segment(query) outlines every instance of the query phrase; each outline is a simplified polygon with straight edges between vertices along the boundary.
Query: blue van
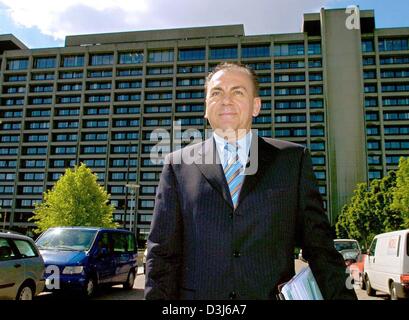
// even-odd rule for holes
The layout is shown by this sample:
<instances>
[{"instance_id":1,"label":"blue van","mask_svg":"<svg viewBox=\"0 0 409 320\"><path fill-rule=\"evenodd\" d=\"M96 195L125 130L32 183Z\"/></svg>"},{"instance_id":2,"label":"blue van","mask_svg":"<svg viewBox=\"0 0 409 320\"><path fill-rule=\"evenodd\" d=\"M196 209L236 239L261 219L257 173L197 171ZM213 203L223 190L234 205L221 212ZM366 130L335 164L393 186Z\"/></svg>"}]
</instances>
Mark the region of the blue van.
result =
<instances>
[{"instance_id":1,"label":"blue van","mask_svg":"<svg viewBox=\"0 0 409 320\"><path fill-rule=\"evenodd\" d=\"M72 289L80 290L87 297L93 296L98 286L102 284L107 284L111 285L122 284L124 289L132 289L137 271L137 245L134 234L126 230L89 227L60 227L47 229L35 242L44 260L45 266L45 283L47 291L64 291Z\"/></svg>"}]
</instances>

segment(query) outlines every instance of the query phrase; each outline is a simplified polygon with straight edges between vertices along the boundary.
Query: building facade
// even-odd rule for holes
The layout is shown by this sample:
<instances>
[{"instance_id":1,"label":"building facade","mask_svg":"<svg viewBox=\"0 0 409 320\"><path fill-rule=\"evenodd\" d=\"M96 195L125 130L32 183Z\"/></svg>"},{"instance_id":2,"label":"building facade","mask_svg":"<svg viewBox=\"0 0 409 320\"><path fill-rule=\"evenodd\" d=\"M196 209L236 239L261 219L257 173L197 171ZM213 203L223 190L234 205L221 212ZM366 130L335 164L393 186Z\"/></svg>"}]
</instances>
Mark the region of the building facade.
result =
<instances>
[{"instance_id":1,"label":"building facade","mask_svg":"<svg viewBox=\"0 0 409 320\"><path fill-rule=\"evenodd\" d=\"M239 61L252 67L259 76L262 112L253 122L259 135L292 141L310 148L315 173L330 221L333 225L341 209L351 196L357 183L381 177L389 170L397 168L399 157L409 155L409 28L376 29L374 11L360 11L359 28L348 28L346 21L350 15L344 9L322 10L318 13L305 14L301 33L246 36L242 25L68 36L64 48L29 49L12 35L0 35L0 206L6 226L20 230L33 226L28 220L32 215L34 203L41 200L43 193L55 183L67 167L83 162L97 174L100 183L106 187L116 208L115 219L125 227L137 230L139 242L143 242L149 229L162 163L150 158L158 140L155 129L166 130L170 134L162 140L165 152L169 152L190 142L189 129L197 129L192 135L196 137L210 127L204 117L204 78L220 61ZM175 148L174 143L182 139L182 144Z\"/></svg>"}]
</instances>

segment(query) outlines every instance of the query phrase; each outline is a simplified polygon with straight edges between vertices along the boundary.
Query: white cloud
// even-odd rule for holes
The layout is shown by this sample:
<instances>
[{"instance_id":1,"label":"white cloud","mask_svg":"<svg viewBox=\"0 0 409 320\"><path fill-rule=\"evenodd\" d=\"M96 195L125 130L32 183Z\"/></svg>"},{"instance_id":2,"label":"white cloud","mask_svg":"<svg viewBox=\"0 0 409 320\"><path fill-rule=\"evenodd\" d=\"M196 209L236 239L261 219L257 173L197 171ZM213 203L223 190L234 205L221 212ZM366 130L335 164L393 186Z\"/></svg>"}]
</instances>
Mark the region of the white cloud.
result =
<instances>
[{"instance_id":1,"label":"white cloud","mask_svg":"<svg viewBox=\"0 0 409 320\"><path fill-rule=\"evenodd\" d=\"M279 33L300 31L303 13L316 11L325 4L337 0L255 0L251 1L245 0L107 0L66 0L62 1L50 0L0 0L7 9L8 14L14 23L27 28L36 27L44 34L60 40L64 39L66 35L78 34L174 28L212 25L235 24L244 24L246 34Z\"/></svg>"}]
</instances>

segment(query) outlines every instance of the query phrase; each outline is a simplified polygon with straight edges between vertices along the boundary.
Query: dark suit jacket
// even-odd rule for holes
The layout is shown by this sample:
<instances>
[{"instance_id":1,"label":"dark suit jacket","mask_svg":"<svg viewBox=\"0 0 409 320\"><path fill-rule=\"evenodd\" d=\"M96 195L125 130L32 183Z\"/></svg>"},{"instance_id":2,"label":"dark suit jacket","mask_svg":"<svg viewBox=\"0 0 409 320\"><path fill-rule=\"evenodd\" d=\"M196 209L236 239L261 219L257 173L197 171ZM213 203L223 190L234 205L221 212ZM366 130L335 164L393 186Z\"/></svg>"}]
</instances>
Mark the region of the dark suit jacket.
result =
<instances>
[{"instance_id":1,"label":"dark suit jacket","mask_svg":"<svg viewBox=\"0 0 409 320\"><path fill-rule=\"evenodd\" d=\"M258 169L256 174L246 176L239 198L238 207L234 209L221 164L204 164L204 158L209 156L218 159L216 148L213 138L170 154L166 159L157 192L152 223L148 241L147 270L145 292L145 299L275 299L278 285L289 280L294 274L294 246L300 246L303 250L303 256L308 260L325 299L356 299L354 291L346 289L345 265L342 256L334 249L329 222L323 210L321 197L317 189L309 154L302 146L287 142L253 136L252 149L258 143ZM196 163L191 164L181 163L180 159L183 154L195 155ZM255 153L250 152L251 159Z\"/></svg>"}]
</instances>

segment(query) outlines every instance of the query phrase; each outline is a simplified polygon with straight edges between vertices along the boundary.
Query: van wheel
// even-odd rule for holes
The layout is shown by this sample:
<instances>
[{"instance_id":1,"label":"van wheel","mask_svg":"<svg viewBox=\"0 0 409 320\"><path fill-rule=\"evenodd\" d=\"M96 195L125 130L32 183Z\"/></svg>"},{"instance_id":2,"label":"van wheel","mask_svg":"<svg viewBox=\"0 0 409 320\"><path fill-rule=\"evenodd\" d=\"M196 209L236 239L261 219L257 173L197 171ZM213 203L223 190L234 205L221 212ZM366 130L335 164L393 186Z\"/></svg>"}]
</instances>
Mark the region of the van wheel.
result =
<instances>
[{"instance_id":1,"label":"van wheel","mask_svg":"<svg viewBox=\"0 0 409 320\"><path fill-rule=\"evenodd\" d=\"M360 284L359 282L360 289L365 290L366 288L366 286L364 278L362 274L359 275L359 280Z\"/></svg>"},{"instance_id":2,"label":"van wheel","mask_svg":"<svg viewBox=\"0 0 409 320\"><path fill-rule=\"evenodd\" d=\"M89 278L84 289L84 294L86 298L90 298L94 296L96 291L96 286L97 286L96 282L94 278Z\"/></svg>"},{"instance_id":3,"label":"van wheel","mask_svg":"<svg viewBox=\"0 0 409 320\"><path fill-rule=\"evenodd\" d=\"M376 291L371 287L370 281L368 275L366 275L365 280L366 292L368 296L375 296Z\"/></svg>"},{"instance_id":4,"label":"van wheel","mask_svg":"<svg viewBox=\"0 0 409 320\"><path fill-rule=\"evenodd\" d=\"M390 294L391 300L398 300L399 298L397 294L396 286L395 285L393 281L390 284Z\"/></svg>"},{"instance_id":5,"label":"van wheel","mask_svg":"<svg viewBox=\"0 0 409 320\"><path fill-rule=\"evenodd\" d=\"M133 289L135 278L135 272L132 270L131 269L128 275L127 280L124 284L123 282L123 289L128 290L129 290Z\"/></svg>"},{"instance_id":6,"label":"van wheel","mask_svg":"<svg viewBox=\"0 0 409 320\"><path fill-rule=\"evenodd\" d=\"M27 283L23 283L23 284L19 289L16 298L16 300L33 300L34 292L33 288L28 284Z\"/></svg>"}]
</instances>

